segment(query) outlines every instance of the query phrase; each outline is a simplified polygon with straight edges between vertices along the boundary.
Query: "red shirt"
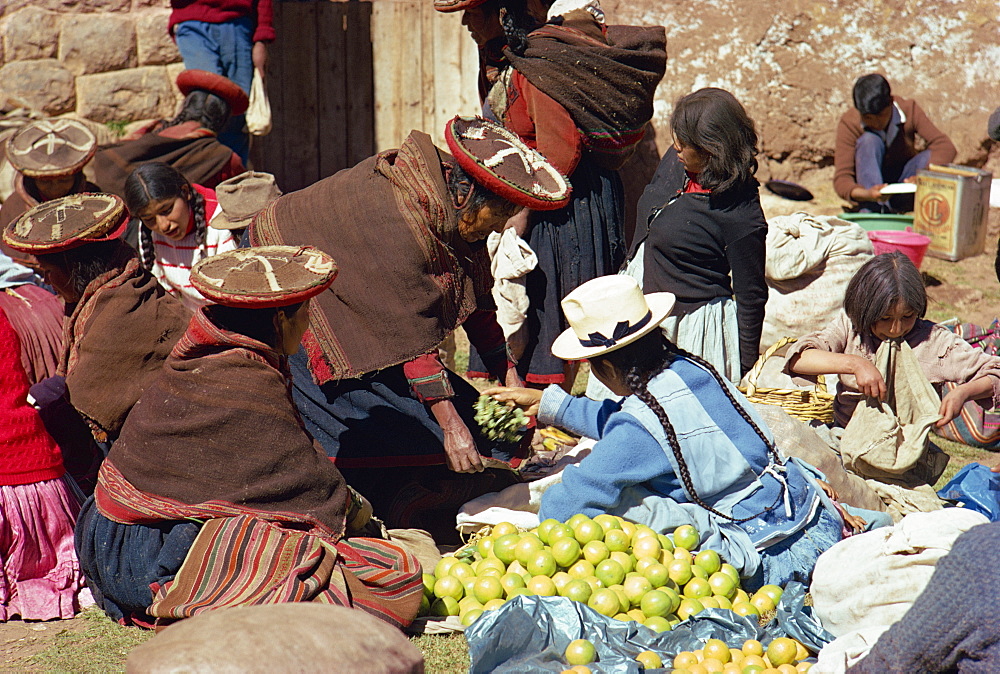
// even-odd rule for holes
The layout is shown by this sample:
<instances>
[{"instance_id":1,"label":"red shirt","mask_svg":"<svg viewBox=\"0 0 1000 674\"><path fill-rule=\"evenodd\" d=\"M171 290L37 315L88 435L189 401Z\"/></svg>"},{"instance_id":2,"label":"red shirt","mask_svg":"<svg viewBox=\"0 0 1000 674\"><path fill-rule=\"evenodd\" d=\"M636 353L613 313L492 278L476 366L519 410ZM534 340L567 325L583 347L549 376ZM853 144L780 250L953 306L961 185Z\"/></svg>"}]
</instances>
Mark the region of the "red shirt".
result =
<instances>
[{"instance_id":1,"label":"red shirt","mask_svg":"<svg viewBox=\"0 0 1000 674\"><path fill-rule=\"evenodd\" d=\"M200 21L208 23L223 23L248 16L255 18L255 30L252 38L253 42L273 42L276 36L272 23L273 17L272 0L171 0L172 12L169 19L168 30L172 36L175 24L185 21Z\"/></svg>"},{"instance_id":2,"label":"red shirt","mask_svg":"<svg viewBox=\"0 0 1000 674\"><path fill-rule=\"evenodd\" d=\"M0 420L0 485L21 485L59 478L65 473L60 449L46 430L36 410L27 403L29 383L20 359L20 342L17 335L5 314L0 310Z\"/></svg>"}]
</instances>

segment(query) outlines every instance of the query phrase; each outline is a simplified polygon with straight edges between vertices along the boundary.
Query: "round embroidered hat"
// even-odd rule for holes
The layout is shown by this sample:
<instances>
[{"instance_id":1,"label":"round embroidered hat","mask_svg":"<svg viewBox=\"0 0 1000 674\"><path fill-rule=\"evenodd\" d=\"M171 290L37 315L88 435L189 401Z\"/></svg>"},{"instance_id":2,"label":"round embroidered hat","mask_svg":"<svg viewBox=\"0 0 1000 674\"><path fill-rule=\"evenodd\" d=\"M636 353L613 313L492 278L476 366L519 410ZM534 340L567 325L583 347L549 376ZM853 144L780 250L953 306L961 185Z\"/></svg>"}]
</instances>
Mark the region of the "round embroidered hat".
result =
<instances>
[{"instance_id":1,"label":"round embroidered hat","mask_svg":"<svg viewBox=\"0 0 1000 674\"><path fill-rule=\"evenodd\" d=\"M434 7L437 11L445 13L450 13L474 8L485 3L488 0L434 0Z\"/></svg>"},{"instance_id":2,"label":"round embroidered hat","mask_svg":"<svg viewBox=\"0 0 1000 674\"><path fill-rule=\"evenodd\" d=\"M38 204L7 225L3 232L3 241L16 250L36 255L57 253L91 243L117 239L124 231L129 221L123 200L119 197L111 194L82 193L70 195Z\"/></svg>"},{"instance_id":3,"label":"round embroidered hat","mask_svg":"<svg viewBox=\"0 0 1000 674\"><path fill-rule=\"evenodd\" d=\"M515 134L493 122L482 118L458 116L449 121L445 130L445 136L450 150L458 163L473 179L498 195L518 205L535 210L551 210L561 208L569 202L571 187L567 179L539 153L529 147Z\"/></svg>"},{"instance_id":4,"label":"round embroidered hat","mask_svg":"<svg viewBox=\"0 0 1000 674\"><path fill-rule=\"evenodd\" d=\"M177 77L176 84L182 94L186 96L194 90L203 90L213 94L225 100L229 106L231 115L236 116L245 113L249 105L249 98L246 92L236 83L223 76L203 70L190 69L182 71Z\"/></svg>"},{"instance_id":5,"label":"round embroidered hat","mask_svg":"<svg viewBox=\"0 0 1000 674\"><path fill-rule=\"evenodd\" d=\"M337 276L338 268L332 257L311 246L262 246L229 251L201 260L191 270L190 279L193 286L209 301L226 306L248 308L268 308L286 306L302 302L326 290Z\"/></svg>"},{"instance_id":6,"label":"round embroidered hat","mask_svg":"<svg viewBox=\"0 0 1000 674\"><path fill-rule=\"evenodd\" d=\"M560 302L570 327L554 340L551 351L556 357L567 360L585 359L616 350L633 342L657 328L673 309L676 297L668 291L644 295L636 280L629 276L619 274L599 277L580 285Z\"/></svg>"},{"instance_id":7,"label":"round embroidered hat","mask_svg":"<svg viewBox=\"0 0 1000 674\"><path fill-rule=\"evenodd\" d=\"M72 175L79 172L95 154L97 146L96 137L85 124L73 119L48 119L34 122L21 128L8 140L5 151L7 159L16 170L28 177L56 177Z\"/></svg>"}]
</instances>

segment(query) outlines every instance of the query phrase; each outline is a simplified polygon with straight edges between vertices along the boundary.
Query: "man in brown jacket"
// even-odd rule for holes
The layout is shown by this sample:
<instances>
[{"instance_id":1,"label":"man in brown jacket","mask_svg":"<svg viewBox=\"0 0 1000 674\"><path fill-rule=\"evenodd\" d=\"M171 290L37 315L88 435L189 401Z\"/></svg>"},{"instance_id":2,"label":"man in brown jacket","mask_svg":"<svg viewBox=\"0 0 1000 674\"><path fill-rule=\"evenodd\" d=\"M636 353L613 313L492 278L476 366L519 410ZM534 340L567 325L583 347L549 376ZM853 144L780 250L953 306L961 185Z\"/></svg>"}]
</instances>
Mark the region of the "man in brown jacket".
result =
<instances>
[{"instance_id":1,"label":"man in brown jacket","mask_svg":"<svg viewBox=\"0 0 1000 674\"><path fill-rule=\"evenodd\" d=\"M915 101L891 95L889 82L881 74L868 74L858 79L853 90L854 108L841 117L836 131L834 188L838 195L849 201L857 202L863 210L882 211L899 211L912 210L912 196L886 203L880 191L887 183L912 182L918 170L931 164L946 164L954 160L957 152L955 147L946 135L935 127ZM926 148L919 152L916 146L916 135L923 139Z\"/></svg>"}]
</instances>

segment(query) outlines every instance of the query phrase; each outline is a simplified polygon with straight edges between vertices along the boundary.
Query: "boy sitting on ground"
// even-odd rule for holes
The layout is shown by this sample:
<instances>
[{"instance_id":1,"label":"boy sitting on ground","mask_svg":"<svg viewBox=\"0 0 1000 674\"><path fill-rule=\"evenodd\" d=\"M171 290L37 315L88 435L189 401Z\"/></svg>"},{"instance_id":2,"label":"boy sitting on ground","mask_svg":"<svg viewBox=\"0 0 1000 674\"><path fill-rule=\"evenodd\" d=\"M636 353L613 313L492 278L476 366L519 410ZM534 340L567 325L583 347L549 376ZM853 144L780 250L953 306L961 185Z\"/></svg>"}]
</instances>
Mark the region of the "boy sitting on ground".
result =
<instances>
[{"instance_id":1,"label":"boy sitting on ground","mask_svg":"<svg viewBox=\"0 0 1000 674\"><path fill-rule=\"evenodd\" d=\"M862 211L895 212L912 210L912 195L893 199L890 204L883 203L881 191L889 182L913 182L919 169L926 168L930 163L945 164L953 161L958 152L946 134L938 130L915 101L892 95L888 81L882 75L873 73L861 77L856 81L853 91L854 108L841 117L836 131L834 189L845 200L857 202ZM923 139L926 146L921 152L916 149L916 135Z\"/></svg>"}]
</instances>

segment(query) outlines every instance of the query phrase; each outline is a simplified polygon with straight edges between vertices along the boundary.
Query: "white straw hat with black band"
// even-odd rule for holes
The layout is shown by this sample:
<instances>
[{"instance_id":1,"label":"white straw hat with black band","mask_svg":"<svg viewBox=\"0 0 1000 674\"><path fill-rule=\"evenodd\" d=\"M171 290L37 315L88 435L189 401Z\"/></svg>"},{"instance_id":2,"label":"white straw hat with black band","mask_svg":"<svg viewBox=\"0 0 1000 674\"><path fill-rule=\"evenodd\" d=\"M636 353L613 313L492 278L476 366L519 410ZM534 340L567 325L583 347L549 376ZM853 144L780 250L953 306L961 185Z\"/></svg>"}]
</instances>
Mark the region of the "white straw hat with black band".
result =
<instances>
[{"instance_id":1,"label":"white straw hat with black band","mask_svg":"<svg viewBox=\"0 0 1000 674\"><path fill-rule=\"evenodd\" d=\"M668 292L644 294L636 281L627 275L610 275L596 278L583 284L571 292L562 300L561 305L570 327L554 340L551 350L556 357L566 360L586 359L618 349L637 340L657 328L671 312L675 303L675 296Z\"/></svg>"}]
</instances>

